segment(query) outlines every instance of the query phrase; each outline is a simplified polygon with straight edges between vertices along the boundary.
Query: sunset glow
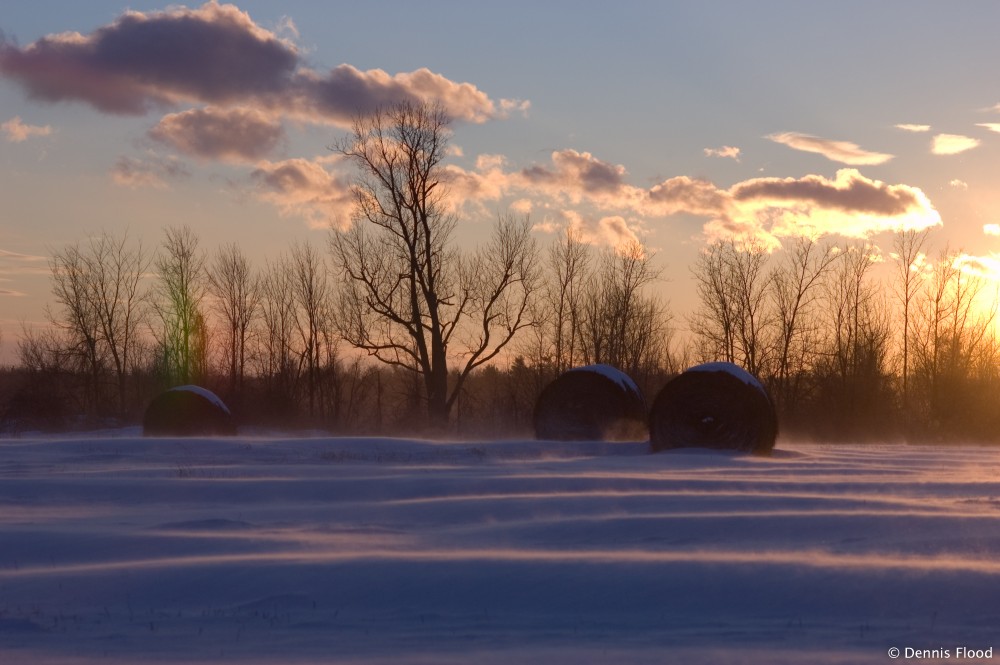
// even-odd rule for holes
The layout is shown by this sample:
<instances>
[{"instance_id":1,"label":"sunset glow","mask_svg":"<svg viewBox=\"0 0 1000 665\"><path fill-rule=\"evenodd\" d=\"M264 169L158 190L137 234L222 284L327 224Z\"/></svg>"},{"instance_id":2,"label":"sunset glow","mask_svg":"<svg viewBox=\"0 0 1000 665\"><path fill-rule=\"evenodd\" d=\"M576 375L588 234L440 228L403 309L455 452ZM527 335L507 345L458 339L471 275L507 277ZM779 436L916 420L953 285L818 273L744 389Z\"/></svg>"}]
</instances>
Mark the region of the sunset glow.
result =
<instances>
[{"instance_id":1,"label":"sunset glow","mask_svg":"<svg viewBox=\"0 0 1000 665\"><path fill-rule=\"evenodd\" d=\"M866 241L887 251L899 230L930 229L934 247L962 248L962 269L996 281L997 151L1000 147L1000 93L992 88L992 73L965 65L995 61L998 49L987 27L1000 20L1000 8L982 4L957 37L933 29L955 21L945 5L901 12L902 2L842 8L784 5L763 12L736 2L710 8L636 4L566 14L556 6L438 7L433 11L386 5L326 8L313 3L168 5L144 0L129 7L106 1L51 10L26 2L5 7L0 40L0 133L5 210L0 232L0 360L11 361L22 326L47 327L46 258L63 244L103 231L128 232L152 248L170 223L190 224L210 248L235 239L260 264L273 259L293 240L325 241L327 229L350 226L352 169L328 150L348 129L354 116L395 101L435 102L456 120L447 159L449 206L459 218L459 236L467 247L484 241L489 221L505 210L529 214L538 240L545 244L570 227L596 247L639 241L654 251L664 279L658 288L682 317L694 307L689 269L707 242L751 236L779 255L789 240L804 236L839 243ZM899 88L874 72L892 69L901 79L920 77L951 63L964 74L937 77L934 92ZM608 29L629 32L613 49L594 49ZM497 58L491 44L504 43L515 29L519 46ZM923 45L945 39L932 55ZM377 23L377 33L356 28Z\"/></svg>"}]
</instances>

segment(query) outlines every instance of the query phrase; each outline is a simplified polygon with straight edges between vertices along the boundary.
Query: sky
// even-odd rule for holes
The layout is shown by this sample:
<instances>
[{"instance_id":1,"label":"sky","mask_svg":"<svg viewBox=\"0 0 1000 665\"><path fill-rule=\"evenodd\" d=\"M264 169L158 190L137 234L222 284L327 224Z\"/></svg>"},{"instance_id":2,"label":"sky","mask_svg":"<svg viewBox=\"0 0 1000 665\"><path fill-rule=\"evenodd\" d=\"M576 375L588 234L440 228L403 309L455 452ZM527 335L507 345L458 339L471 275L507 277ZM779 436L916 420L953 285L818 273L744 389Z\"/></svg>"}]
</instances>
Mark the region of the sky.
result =
<instances>
[{"instance_id":1,"label":"sky","mask_svg":"<svg viewBox=\"0 0 1000 665\"><path fill-rule=\"evenodd\" d=\"M996 76L1000 2L622 2L469 3L459 2L252 2L175 5L154 2L10 0L0 19L0 359L10 359L21 325L44 325L50 294L47 257L66 245L105 230L157 246L166 226L188 224L197 231L206 250L234 240L261 266L299 239L324 243L330 228L350 224L350 169L328 147L344 134L352 116L398 100L440 102L455 119L446 169L460 222L457 239L468 248L484 241L498 213L528 213L543 246L569 225L601 248L637 238L650 248L664 275L659 287L681 326L695 304L690 267L708 241L754 237L776 252L790 239L804 234L836 242L869 241L889 253L894 229L931 228L931 245L962 252L962 268L996 279L1000 272L1000 83Z\"/></svg>"}]
</instances>

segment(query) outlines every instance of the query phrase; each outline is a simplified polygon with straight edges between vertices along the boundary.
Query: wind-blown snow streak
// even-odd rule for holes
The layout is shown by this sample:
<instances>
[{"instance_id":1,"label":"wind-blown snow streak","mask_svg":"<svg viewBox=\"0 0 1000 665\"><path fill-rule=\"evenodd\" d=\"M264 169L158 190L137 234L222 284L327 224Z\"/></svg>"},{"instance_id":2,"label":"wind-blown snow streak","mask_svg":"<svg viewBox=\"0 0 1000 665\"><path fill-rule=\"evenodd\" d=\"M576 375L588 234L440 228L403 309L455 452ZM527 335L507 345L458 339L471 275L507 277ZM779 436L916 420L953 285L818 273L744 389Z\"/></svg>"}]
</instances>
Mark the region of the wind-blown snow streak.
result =
<instances>
[{"instance_id":1,"label":"wind-blown snow streak","mask_svg":"<svg viewBox=\"0 0 1000 665\"><path fill-rule=\"evenodd\" d=\"M549 442L438 442L392 439L222 439L144 440L129 432L88 439L0 440L0 663L207 662L336 662L523 663L619 662L884 663L887 648L957 642L980 648L991 646L1000 617L994 594L1000 571L1000 450L973 447L845 446L781 446L767 459L691 450L649 455L645 443Z\"/></svg>"}]
</instances>

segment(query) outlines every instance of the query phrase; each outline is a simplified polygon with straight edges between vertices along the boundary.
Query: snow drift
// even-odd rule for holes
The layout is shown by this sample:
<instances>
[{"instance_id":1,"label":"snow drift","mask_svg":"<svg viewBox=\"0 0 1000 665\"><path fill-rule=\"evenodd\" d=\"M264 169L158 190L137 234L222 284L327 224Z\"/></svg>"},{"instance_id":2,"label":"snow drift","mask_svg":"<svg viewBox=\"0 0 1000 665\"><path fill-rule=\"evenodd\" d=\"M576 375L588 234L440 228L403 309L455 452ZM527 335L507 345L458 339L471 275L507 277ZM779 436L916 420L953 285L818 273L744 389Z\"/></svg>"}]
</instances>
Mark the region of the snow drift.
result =
<instances>
[{"instance_id":1,"label":"snow drift","mask_svg":"<svg viewBox=\"0 0 1000 665\"><path fill-rule=\"evenodd\" d=\"M396 439L143 439L136 430L130 437L0 440L0 663L7 665L123 665L136 663L347 664L600 664L885 665L889 647L995 646L1000 616L1000 449L968 446L828 446L783 444L768 458L692 448L649 455L646 442L436 442Z\"/></svg>"}]
</instances>

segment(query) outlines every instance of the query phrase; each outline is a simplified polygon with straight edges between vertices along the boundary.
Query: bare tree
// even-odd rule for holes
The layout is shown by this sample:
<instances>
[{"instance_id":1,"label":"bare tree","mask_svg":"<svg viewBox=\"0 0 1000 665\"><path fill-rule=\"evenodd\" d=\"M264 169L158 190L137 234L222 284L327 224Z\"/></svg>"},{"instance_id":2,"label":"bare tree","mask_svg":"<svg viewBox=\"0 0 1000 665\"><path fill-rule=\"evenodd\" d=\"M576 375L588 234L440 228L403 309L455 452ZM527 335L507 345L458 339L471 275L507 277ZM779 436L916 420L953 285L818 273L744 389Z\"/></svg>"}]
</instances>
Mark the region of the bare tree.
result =
<instances>
[{"instance_id":1,"label":"bare tree","mask_svg":"<svg viewBox=\"0 0 1000 665\"><path fill-rule=\"evenodd\" d=\"M291 265L286 256L267 266L261 282L261 330L259 336L258 373L264 378L266 390L272 402L279 397L288 401L296 376L296 366L292 353L295 324L294 286Z\"/></svg>"},{"instance_id":2,"label":"bare tree","mask_svg":"<svg viewBox=\"0 0 1000 665\"><path fill-rule=\"evenodd\" d=\"M546 298L551 317L552 356L555 373L559 374L577 363L579 351L577 347L583 313L583 298L590 271L590 247L583 240L579 231L568 226L560 239L550 246L548 255L550 274L546 290Z\"/></svg>"},{"instance_id":3,"label":"bare tree","mask_svg":"<svg viewBox=\"0 0 1000 665\"><path fill-rule=\"evenodd\" d=\"M894 255L897 261L899 279L896 285L896 294L901 305L903 322L901 334L902 340L902 404L905 412L908 406L909 398L910 351L913 303L921 284L920 264L924 254L923 250L928 234L928 229L920 231L912 229L899 231L894 239Z\"/></svg>"},{"instance_id":4,"label":"bare tree","mask_svg":"<svg viewBox=\"0 0 1000 665\"><path fill-rule=\"evenodd\" d=\"M699 344L701 357L708 360L722 360L733 363L737 363L736 325L737 307L728 275L726 256L727 247L721 243L712 243L701 252L691 271L697 283L696 289L699 299L699 308L690 316L689 325Z\"/></svg>"},{"instance_id":5,"label":"bare tree","mask_svg":"<svg viewBox=\"0 0 1000 665\"><path fill-rule=\"evenodd\" d=\"M855 428L854 434L878 431L888 425L891 389L888 370L889 344L891 337L891 319L887 302L880 285L873 280L872 269L878 259L875 248L869 245L855 245L846 248L838 260L830 280L825 283L828 339L826 352L817 370L818 379L824 383L825 417L838 421L837 427L843 432Z\"/></svg>"},{"instance_id":6,"label":"bare tree","mask_svg":"<svg viewBox=\"0 0 1000 665\"><path fill-rule=\"evenodd\" d=\"M723 240L711 244L700 256L692 271L697 283L700 306L690 320L691 327L703 346L702 355L739 364L755 375L762 374L767 366L772 323L767 305L771 276L766 270L769 254L760 242L753 238Z\"/></svg>"},{"instance_id":7,"label":"bare tree","mask_svg":"<svg viewBox=\"0 0 1000 665\"><path fill-rule=\"evenodd\" d=\"M809 359L819 352L818 325L815 314L816 304L822 296L823 281L833 267L838 254L832 246L819 247L814 239L802 237L795 240L785 249L784 262L775 269L771 283L774 313L777 325L777 354L772 393L780 403L797 403L799 399L800 380L808 368Z\"/></svg>"},{"instance_id":8,"label":"bare tree","mask_svg":"<svg viewBox=\"0 0 1000 665\"><path fill-rule=\"evenodd\" d=\"M66 352L67 363L79 368L87 378L87 410L92 416L97 414L100 402L101 379L106 367L106 348L101 339L101 317L93 291L94 287L91 265L78 242L53 254L50 263L53 294L59 309L57 313L47 312L51 323L63 331L67 345Z\"/></svg>"},{"instance_id":9,"label":"bare tree","mask_svg":"<svg viewBox=\"0 0 1000 665\"><path fill-rule=\"evenodd\" d=\"M327 333L332 324L329 282L327 268L322 257L311 243L292 244L289 266L291 270L291 292L295 306L294 313L299 342L300 373L305 373L308 399L308 413L311 418L316 414L317 402L321 389L320 372L324 364L324 354L330 363L335 363L336 354L332 347L334 342Z\"/></svg>"},{"instance_id":10,"label":"bare tree","mask_svg":"<svg viewBox=\"0 0 1000 665\"><path fill-rule=\"evenodd\" d=\"M915 316L913 323L913 388L923 399L923 415L928 418L932 429L942 432L957 432L964 429L969 405L976 396L976 375L982 373L991 374L997 348L990 334L996 314L996 299L988 310L980 309L976 303L985 286L984 278L961 271L955 261L958 255L946 249L934 265L921 290L914 296Z\"/></svg>"},{"instance_id":11,"label":"bare tree","mask_svg":"<svg viewBox=\"0 0 1000 665\"><path fill-rule=\"evenodd\" d=\"M116 379L119 410L123 416L127 410L128 395L127 376L137 367L142 341L139 332L147 314L146 294L139 288L151 261L139 242L130 247L126 233L119 238L104 233L90 240L88 252L85 257L92 279L91 293L100 325L101 336L111 358Z\"/></svg>"},{"instance_id":12,"label":"bare tree","mask_svg":"<svg viewBox=\"0 0 1000 665\"><path fill-rule=\"evenodd\" d=\"M205 291L205 257L198 249L199 239L190 227L167 227L161 251L155 262L159 277L155 307L163 325L158 338L164 368L171 381L185 384L203 378L207 363L207 325L201 307Z\"/></svg>"},{"instance_id":13,"label":"bare tree","mask_svg":"<svg viewBox=\"0 0 1000 665\"><path fill-rule=\"evenodd\" d=\"M343 339L386 363L417 373L422 379L429 419L435 427L443 427L468 373L497 355L521 329L530 324L527 307L537 287L537 251L527 223L501 217L487 250L466 258L453 246L451 237L456 221L445 205L445 175L442 166L451 121L441 108L406 103L392 106L355 119L352 134L334 148L356 165L358 175L353 186L355 209L351 229L331 235L331 247L335 264L343 283L338 311L338 325ZM453 357L460 358L454 387L449 387L449 351L454 341L463 348Z\"/></svg>"},{"instance_id":14,"label":"bare tree","mask_svg":"<svg viewBox=\"0 0 1000 665\"><path fill-rule=\"evenodd\" d=\"M647 375L662 361L669 342L670 328L669 310L658 300L645 292L646 287L659 278L660 272L652 263L653 257L638 241L622 245L604 254L598 271L590 281L582 305L582 319L579 325L582 358L588 362L609 364L619 368L638 379Z\"/></svg>"},{"instance_id":15,"label":"bare tree","mask_svg":"<svg viewBox=\"0 0 1000 665\"><path fill-rule=\"evenodd\" d=\"M214 298L214 308L225 325L226 347L226 363L228 367L230 393L242 394L246 370L248 345L254 319L258 311L262 295L261 280L254 273L247 258L236 244L232 243L219 248L208 271L208 290Z\"/></svg>"}]
</instances>

